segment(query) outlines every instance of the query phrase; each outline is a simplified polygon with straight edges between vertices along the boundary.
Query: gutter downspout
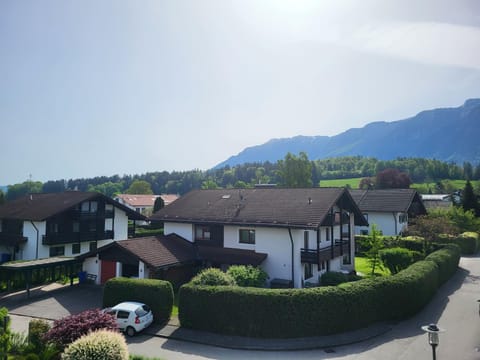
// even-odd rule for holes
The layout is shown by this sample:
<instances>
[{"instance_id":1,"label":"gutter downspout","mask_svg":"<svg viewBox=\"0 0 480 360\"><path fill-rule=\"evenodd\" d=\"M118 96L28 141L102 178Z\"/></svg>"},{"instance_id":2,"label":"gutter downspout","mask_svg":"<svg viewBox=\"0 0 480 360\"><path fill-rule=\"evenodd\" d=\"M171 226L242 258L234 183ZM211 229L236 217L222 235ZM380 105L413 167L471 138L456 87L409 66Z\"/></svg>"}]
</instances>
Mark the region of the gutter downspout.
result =
<instances>
[{"instance_id":1,"label":"gutter downspout","mask_svg":"<svg viewBox=\"0 0 480 360\"><path fill-rule=\"evenodd\" d=\"M37 236L36 237L36 259L38 259L39 243L39 231L37 227L35 225L33 221L30 221L32 225L36 231Z\"/></svg>"},{"instance_id":2,"label":"gutter downspout","mask_svg":"<svg viewBox=\"0 0 480 360\"><path fill-rule=\"evenodd\" d=\"M290 226L288 229L290 241L291 243L291 269L292 285L293 289L295 287L294 284L294 243L291 231L291 230Z\"/></svg>"}]
</instances>

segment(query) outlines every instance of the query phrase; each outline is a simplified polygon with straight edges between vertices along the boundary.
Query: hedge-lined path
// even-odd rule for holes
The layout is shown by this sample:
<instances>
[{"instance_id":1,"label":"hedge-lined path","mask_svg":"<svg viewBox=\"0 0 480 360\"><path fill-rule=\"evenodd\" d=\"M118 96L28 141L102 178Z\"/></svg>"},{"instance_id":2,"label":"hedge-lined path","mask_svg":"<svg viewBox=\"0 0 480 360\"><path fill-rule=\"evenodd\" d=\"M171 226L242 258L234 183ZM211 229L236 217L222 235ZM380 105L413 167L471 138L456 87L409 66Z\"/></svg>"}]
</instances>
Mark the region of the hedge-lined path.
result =
<instances>
[{"instance_id":1,"label":"hedge-lined path","mask_svg":"<svg viewBox=\"0 0 480 360\"><path fill-rule=\"evenodd\" d=\"M155 336L144 334L128 340L130 352L136 354L167 359L258 359L342 359L346 360L431 359L431 349L426 336L419 327L434 321L447 330L440 335L440 344L437 350L437 359L456 359L461 360L480 359L480 352L476 351L480 344L480 321L478 304L476 300L480 298L480 257L474 257L463 257L460 262L460 268L452 278L441 287L429 305L418 314L410 319L394 325L390 331L362 342L333 348L327 342L316 346L325 346L325 349L294 351L269 351L239 350L242 341L247 341L251 348L252 343L261 344L263 340L231 337L224 337L236 345L213 343L220 340L221 336L197 332L196 339L183 339L188 341L176 341L175 337L181 338L179 329L172 325L159 329L154 328L148 329L149 334L155 332ZM276 344L281 344L286 349L298 340L275 340ZM219 348L221 345L238 348L234 349ZM333 336L338 338L346 334L340 334ZM309 342L307 348L315 347ZM15 318L12 317L14 325L15 331ZM59 299L58 294L53 297ZM164 331L163 336L159 331ZM41 301L47 300L42 297ZM212 344L217 346L203 345ZM55 302L50 303L56 306Z\"/></svg>"}]
</instances>

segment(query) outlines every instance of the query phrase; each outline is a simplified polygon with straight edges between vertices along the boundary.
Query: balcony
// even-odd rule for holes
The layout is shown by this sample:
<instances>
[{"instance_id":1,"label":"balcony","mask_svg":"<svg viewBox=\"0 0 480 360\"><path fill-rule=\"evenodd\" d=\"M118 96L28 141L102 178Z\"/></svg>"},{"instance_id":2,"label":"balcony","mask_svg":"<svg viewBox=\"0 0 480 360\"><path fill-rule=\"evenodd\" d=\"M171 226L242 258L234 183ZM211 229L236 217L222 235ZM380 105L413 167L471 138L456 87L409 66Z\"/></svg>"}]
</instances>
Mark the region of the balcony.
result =
<instances>
[{"instance_id":1,"label":"balcony","mask_svg":"<svg viewBox=\"0 0 480 360\"><path fill-rule=\"evenodd\" d=\"M42 245L54 245L70 243L74 243L92 241L110 239L114 239L114 234L113 230L108 230L101 232L96 232L74 233L58 233L46 235L43 235L42 240Z\"/></svg>"},{"instance_id":2,"label":"balcony","mask_svg":"<svg viewBox=\"0 0 480 360\"><path fill-rule=\"evenodd\" d=\"M322 248L318 251L314 249L301 249L301 262L306 263L317 264L323 261L327 261L337 257L341 256L349 251L349 240L335 240L333 248L333 257L332 254L332 248L333 247L329 246Z\"/></svg>"},{"instance_id":3,"label":"balcony","mask_svg":"<svg viewBox=\"0 0 480 360\"><path fill-rule=\"evenodd\" d=\"M7 246L15 246L19 244L27 242L28 239L21 234L7 233L0 232L0 245Z\"/></svg>"}]
</instances>

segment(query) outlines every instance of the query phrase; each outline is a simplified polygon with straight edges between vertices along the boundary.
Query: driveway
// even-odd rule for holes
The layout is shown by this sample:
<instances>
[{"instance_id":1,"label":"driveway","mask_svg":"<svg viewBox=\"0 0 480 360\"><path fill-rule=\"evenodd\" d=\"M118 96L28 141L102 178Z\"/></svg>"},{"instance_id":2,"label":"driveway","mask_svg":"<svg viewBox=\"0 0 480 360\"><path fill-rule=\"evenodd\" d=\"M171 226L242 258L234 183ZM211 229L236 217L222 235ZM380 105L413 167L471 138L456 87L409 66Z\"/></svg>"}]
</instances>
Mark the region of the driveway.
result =
<instances>
[{"instance_id":1,"label":"driveway","mask_svg":"<svg viewBox=\"0 0 480 360\"><path fill-rule=\"evenodd\" d=\"M55 320L72 314L76 314L88 309L97 308L101 308L102 302L103 287L98 285L87 285L61 286L57 284L51 284L44 287L37 288L31 291L31 295L28 300L24 291L6 296L0 297L0 306L8 308L10 314L28 317L39 318L50 320Z\"/></svg>"}]
</instances>

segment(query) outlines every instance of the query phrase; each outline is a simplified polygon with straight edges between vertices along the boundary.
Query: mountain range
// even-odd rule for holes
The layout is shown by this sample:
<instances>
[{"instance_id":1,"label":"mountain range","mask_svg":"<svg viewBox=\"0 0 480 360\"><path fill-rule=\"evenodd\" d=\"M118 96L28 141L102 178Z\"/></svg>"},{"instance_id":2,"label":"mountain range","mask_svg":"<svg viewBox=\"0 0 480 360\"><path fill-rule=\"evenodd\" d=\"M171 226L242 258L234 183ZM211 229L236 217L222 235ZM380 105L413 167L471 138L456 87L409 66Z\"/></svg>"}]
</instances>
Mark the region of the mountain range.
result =
<instances>
[{"instance_id":1,"label":"mountain range","mask_svg":"<svg viewBox=\"0 0 480 360\"><path fill-rule=\"evenodd\" d=\"M372 122L361 128L353 128L334 136L297 136L289 138L273 139L263 144L246 148L237 155L231 157L219 164L214 168L221 168L227 165L232 166L245 163L263 162L267 161L274 162L284 158L287 153L297 154L302 151L307 153L310 160L344 156L353 156L357 155L385 160L394 159L400 157L418 157L435 159L450 162L462 163L466 161L473 163L480 163L480 99L468 99L462 106L454 108L442 108L423 111L410 118L391 122Z\"/></svg>"}]
</instances>

